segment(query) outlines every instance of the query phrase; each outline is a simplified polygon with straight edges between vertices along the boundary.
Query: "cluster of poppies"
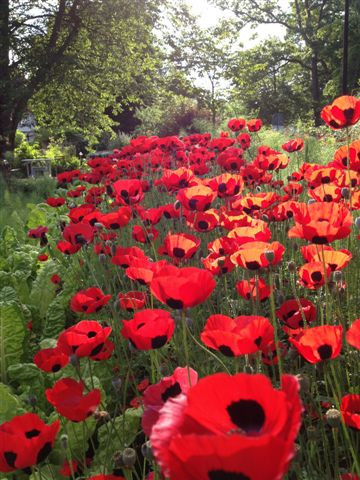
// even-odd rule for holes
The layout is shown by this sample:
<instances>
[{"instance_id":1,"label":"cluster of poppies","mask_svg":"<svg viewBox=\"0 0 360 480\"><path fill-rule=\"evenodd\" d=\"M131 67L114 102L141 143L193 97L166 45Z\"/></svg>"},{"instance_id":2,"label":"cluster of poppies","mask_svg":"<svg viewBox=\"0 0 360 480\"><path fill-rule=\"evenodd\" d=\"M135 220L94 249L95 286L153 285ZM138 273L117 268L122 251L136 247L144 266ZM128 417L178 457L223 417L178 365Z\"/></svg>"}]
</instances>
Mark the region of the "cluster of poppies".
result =
<instances>
[{"instance_id":1,"label":"cluster of poppies","mask_svg":"<svg viewBox=\"0 0 360 480\"><path fill-rule=\"evenodd\" d=\"M151 455L164 477L173 480L272 480L284 478L298 449L295 443L305 415L313 416L311 401L300 395L301 377L283 373L284 367L296 375L290 356L297 359L297 365L328 364L344 351L360 351L360 319L340 319L322 303L334 295L340 303L347 286L342 273L352 259L350 244L355 211L360 210L360 139L337 149L331 162L325 165L303 163L296 169L290 156L300 157L305 141L297 137L283 144L281 151L257 143L262 120L235 118L228 122L229 133L213 139L208 133L160 138L140 136L131 140L130 144L106 157L89 158L85 171L74 170L57 175L58 183L64 194L46 199L49 210L56 209L56 224L29 229L28 237L39 244L39 260L53 259L60 269L50 279L60 295L67 280L64 265L77 264L84 273L69 301L69 322L50 348L38 349L32 362L54 382L45 392L46 401L62 420L82 423L105 407L101 388L82 376L85 370L90 377L93 363L104 362L112 373L124 372L125 385L130 384L132 356L148 354L152 380L138 386L139 398L126 404L143 408L141 427L151 445ZM41 465L53 449L60 426L59 419L47 426L36 413L26 413L0 425L0 471L28 470L35 465ZM360 119L360 100L344 95L322 110L322 118L332 129L348 129ZM360 431L360 395L350 375L346 391L337 390L330 407L337 406L343 427ZM216 370L212 375L202 376L202 365L189 364L188 349L200 348L224 367L233 361L235 375ZM356 480L359 466L354 457L340 478ZM62 475L74 476L79 462L65 458ZM103 421L121 413L107 397L109 411L101 417ZM169 376L163 375L160 360L173 366ZM187 366L180 367L176 356L184 350ZM91 480L111 480L123 477L100 474ZM291 166L286 184L279 172ZM187 345L189 332L196 344ZM346 239L346 249L337 242ZM113 474L119 475L119 468L114 466ZM228 305L222 314L223 300ZM245 373L237 373L242 364ZM349 433L350 450L354 451Z\"/></svg>"}]
</instances>

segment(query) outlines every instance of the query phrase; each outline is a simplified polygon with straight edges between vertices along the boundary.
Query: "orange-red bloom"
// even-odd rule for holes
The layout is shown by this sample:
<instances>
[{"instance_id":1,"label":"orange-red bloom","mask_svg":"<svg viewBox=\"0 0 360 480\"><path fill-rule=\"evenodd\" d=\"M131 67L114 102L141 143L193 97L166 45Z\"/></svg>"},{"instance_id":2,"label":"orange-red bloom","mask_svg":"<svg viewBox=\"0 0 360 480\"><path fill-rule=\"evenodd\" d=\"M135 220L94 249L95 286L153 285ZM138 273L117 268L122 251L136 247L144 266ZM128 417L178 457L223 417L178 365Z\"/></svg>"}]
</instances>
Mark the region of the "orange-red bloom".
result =
<instances>
[{"instance_id":1,"label":"orange-red bloom","mask_svg":"<svg viewBox=\"0 0 360 480\"><path fill-rule=\"evenodd\" d=\"M324 107L321 113L321 117L325 122L328 125L334 130L340 129L356 124L360 117L360 100L352 96L343 95L339 97L333 101L333 103Z\"/></svg>"},{"instance_id":2,"label":"orange-red bloom","mask_svg":"<svg viewBox=\"0 0 360 480\"><path fill-rule=\"evenodd\" d=\"M289 338L289 340L303 357L310 363L314 364L326 360L334 359L340 354L342 343L342 334L343 330L342 326L336 326L324 325L317 327L309 328L305 330L296 338Z\"/></svg>"}]
</instances>

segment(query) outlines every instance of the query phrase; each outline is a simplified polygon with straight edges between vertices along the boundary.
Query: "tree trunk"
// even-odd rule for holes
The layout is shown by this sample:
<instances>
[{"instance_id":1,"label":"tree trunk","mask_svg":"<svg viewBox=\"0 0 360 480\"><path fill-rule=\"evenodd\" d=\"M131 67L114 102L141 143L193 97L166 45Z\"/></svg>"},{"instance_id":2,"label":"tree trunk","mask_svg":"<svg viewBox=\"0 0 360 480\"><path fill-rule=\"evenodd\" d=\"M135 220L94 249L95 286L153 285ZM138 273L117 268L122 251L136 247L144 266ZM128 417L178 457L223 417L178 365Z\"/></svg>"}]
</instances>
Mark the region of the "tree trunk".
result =
<instances>
[{"instance_id":1,"label":"tree trunk","mask_svg":"<svg viewBox=\"0 0 360 480\"><path fill-rule=\"evenodd\" d=\"M11 83L10 79L9 62L10 39L9 20L9 0L0 0L0 157L10 147L9 142L9 133L11 121L11 109L9 104L9 100Z\"/></svg>"},{"instance_id":2,"label":"tree trunk","mask_svg":"<svg viewBox=\"0 0 360 480\"><path fill-rule=\"evenodd\" d=\"M311 61L311 88L312 98L313 110L314 122L315 126L319 126L321 123L320 115L321 111L320 94L319 80L318 71L318 56L316 51L313 51Z\"/></svg>"},{"instance_id":3,"label":"tree trunk","mask_svg":"<svg viewBox=\"0 0 360 480\"><path fill-rule=\"evenodd\" d=\"M349 18L350 0L345 0L344 18L343 33L343 51L342 74L342 94L344 95L348 94L348 60L349 38Z\"/></svg>"}]
</instances>

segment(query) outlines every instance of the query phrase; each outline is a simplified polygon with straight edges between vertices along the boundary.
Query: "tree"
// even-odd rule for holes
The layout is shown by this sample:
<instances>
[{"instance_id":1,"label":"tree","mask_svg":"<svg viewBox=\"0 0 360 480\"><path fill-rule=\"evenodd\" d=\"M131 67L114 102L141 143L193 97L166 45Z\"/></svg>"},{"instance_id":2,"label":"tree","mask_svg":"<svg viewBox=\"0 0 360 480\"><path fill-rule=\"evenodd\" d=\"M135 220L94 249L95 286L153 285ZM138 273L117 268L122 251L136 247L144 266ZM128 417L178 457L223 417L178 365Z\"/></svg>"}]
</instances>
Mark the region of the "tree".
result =
<instances>
[{"instance_id":1,"label":"tree","mask_svg":"<svg viewBox=\"0 0 360 480\"><path fill-rule=\"evenodd\" d=\"M219 21L216 26L208 28L201 28L196 17L190 12L186 4L177 2L170 12L170 22L172 26L165 37L168 48L168 62L183 71L194 82L200 78L208 82L209 88L203 89L205 103L210 110L212 123L214 129L219 110L225 99L223 90L225 75L231 52L236 46L238 42L234 41L234 35L233 24L228 21Z\"/></svg>"},{"instance_id":2,"label":"tree","mask_svg":"<svg viewBox=\"0 0 360 480\"><path fill-rule=\"evenodd\" d=\"M0 153L13 148L16 128L30 101L41 122L52 128L56 122L65 128L66 123L69 127L88 128L92 123L95 129L86 133L93 137L101 130L110 126L110 122L103 114L109 104L116 106L115 98L124 97L131 101L140 90L135 88L133 78L140 78L150 66L153 51L152 30L156 16L156 2L149 0L64 0L49 1L43 0L0 0Z\"/></svg>"},{"instance_id":3,"label":"tree","mask_svg":"<svg viewBox=\"0 0 360 480\"><path fill-rule=\"evenodd\" d=\"M329 78L333 78L336 70L336 63L331 61L333 55L328 56L329 51L338 51L341 44L339 35L333 36L331 32L338 31L341 25L343 12L342 3L337 0L291 0L289 9L283 9L277 0L217 0L216 3L225 8L230 8L239 20L241 26L249 23L253 25L270 24L282 25L286 30L283 53L283 60L301 66L304 72L308 72L309 78L308 90L311 97L314 122L317 126L320 121L320 112L323 101L323 91Z\"/></svg>"}]
</instances>

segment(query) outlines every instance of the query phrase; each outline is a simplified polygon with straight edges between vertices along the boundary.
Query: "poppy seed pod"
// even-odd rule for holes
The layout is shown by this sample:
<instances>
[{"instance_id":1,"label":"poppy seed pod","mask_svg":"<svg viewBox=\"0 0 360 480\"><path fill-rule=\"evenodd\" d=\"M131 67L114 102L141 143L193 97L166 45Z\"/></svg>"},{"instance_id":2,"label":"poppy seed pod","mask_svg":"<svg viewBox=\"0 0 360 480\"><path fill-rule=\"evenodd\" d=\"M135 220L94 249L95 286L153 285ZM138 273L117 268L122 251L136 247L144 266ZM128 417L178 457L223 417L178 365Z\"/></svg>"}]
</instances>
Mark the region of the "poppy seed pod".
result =
<instances>
[{"instance_id":1,"label":"poppy seed pod","mask_svg":"<svg viewBox=\"0 0 360 480\"><path fill-rule=\"evenodd\" d=\"M61 446L65 451L68 447L68 435L64 434L62 436L61 434L60 440L60 444Z\"/></svg>"},{"instance_id":2,"label":"poppy seed pod","mask_svg":"<svg viewBox=\"0 0 360 480\"><path fill-rule=\"evenodd\" d=\"M264 255L267 261L271 263L275 260L275 255L274 251L270 250L266 250L264 253Z\"/></svg>"},{"instance_id":3,"label":"poppy seed pod","mask_svg":"<svg viewBox=\"0 0 360 480\"><path fill-rule=\"evenodd\" d=\"M117 377L112 379L112 384L115 390L119 391L120 390L122 385L122 381L121 378Z\"/></svg>"},{"instance_id":4,"label":"poppy seed pod","mask_svg":"<svg viewBox=\"0 0 360 480\"><path fill-rule=\"evenodd\" d=\"M309 393L310 389L310 380L308 376L304 374L297 374L296 377L299 383L300 388L300 392L303 394L305 394Z\"/></svg>"},{"instance_id":5,"label":"poppy seed pod","mask_svg":"<svg viewBox=\"0 0 360 480\"><path fill-rule=\"evenodd\" d=\"M341 190L341 194L344 199L348 199L350 196L350 192L349 188L345 187L344 186Z\"/></svg>"},{"instance_id":6,"label":"poppy seed pod","mask_svg":"<svg viewBox=\"0 0 360 480\"><path fill-rule=\"evenodd\" d=\"M106 255L102 253L100 253L98 257L100 263L103 264L106 262Z\"/></svg>"},{"instance_id":7,"label":"poppy seed pod","mask_svg":"<svg viewBox=\"0 0 360 480\"><path fill-rule=\"evenodd\" d=\"M295 273L297 269L296 263L293 261L289 261L288 264L288 271L292 273Z\"/></svg>"},{"instance_id":8,"label":"poppy seed pod","mask_svg":"<svg viewBox=\"0 0 360 480\"><path fill-rule=\"evenodd\" d=\"M336 428L340 426L341 422L341 415L340 411L334 408L329 408L325 414L325 417L327 422L332 428Z\"/></svg>"},{"instance_id":9,"label":"poppy seed pod","mask_svg":"<svg viewBox=\"0 0 360 480\"><path fill-rule=\"evenodd\" d=\"M359 229L360 229L360 217L357 217L354 222L356 227Z\"/></svg>"},{"instance_id":10,"label":"poppy seed pod","mask_svg":"<svg viewBox=\"0 0 360 480\"><path fill-rule=\"evenodd\" d=\"M123 452L122 453L122 459L124 466L128 468L132 468L134 465L136 461L136 451L132 448L125 448Z\"/></svg>"},{"instance_id":11,"label":"poppy seed pod","mask_svg":"<svg viewBox=\"0 0 360 480\"><path fill-rule=\"evenodd\" d=\"M151 461L154 459L150 441L146 441L141 447L141 452L144 458L145 458L150 461Z\"/></svg>"}]
</instances>

